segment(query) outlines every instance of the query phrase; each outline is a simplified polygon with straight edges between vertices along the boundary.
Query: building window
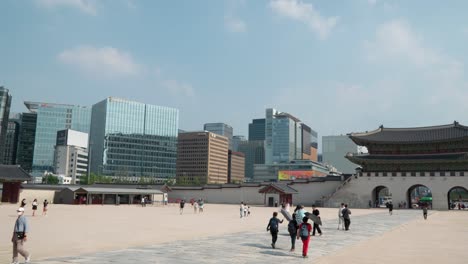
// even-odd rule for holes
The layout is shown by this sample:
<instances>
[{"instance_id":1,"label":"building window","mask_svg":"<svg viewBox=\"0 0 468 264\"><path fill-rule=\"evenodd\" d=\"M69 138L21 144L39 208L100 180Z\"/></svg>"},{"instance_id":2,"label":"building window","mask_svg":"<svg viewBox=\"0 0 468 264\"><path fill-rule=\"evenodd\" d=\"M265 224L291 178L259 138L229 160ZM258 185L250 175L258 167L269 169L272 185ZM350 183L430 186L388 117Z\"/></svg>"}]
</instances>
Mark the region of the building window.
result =
<instances>
[{"instance_id":1,"label":"building window","mask_svg":"<svg viewBox=\"0 0 468 264\"><path fill-rule=\"evenodd\" d=\"M434 172L430 172L430 176L435 176L435 173Z\"/></svg>"},{"instance_id":2,"label":"building window","mask_svg":"<svg viewBox=\"0 0 468 264\"><path fill-rule=\"evenodd\" d=\"M402 172L401 175L401 176L406 177L407 176L406 172Z\"/></svg>"},{"instance_id":3,"label":"building window","mask_svg":"<svg viewBox=\"0 0 468 264\"><path fill-rule=\"evenodd\" d=\"M420 176L425 176L425 172L420 172Z\"/></svg>"},{"instance_id":4,"label":"building window","mask_svg":"<svg viewBox=\"0 0 468 264\"><path fill-rule=\"evenodd\" d=\"M440 176L446 176L445 173L446 172L440 172Z\"/></svg>"},{"instance_id":5,"label":"building window","mask_svg":"<svg viewBox=\"0 0 468 264\"><path fill-rule=\"evenodd\" d=\"M460 174L460 176L464 176L464 172L460 172L459 176Z\"/></svg>"},{"instance_id":6,"label":"building window","mask_svg":"<svg viewBox=\"0 0 468 264\"><path fill-rule=\"evenodd\" d=\"M451 173L450 171L450 176L456 176L456 173L452 171Z\"/></svg>"},{"instance_id":7,"label":"building window","mask_svg":"<svg viewBox=\"0 0 468 264\"><path fill-rule=\"evenodd\" d=\"M411 176L415 177L416 176L416 172L411 172Z\"/></svg>"},{"instance_id":8,"label":"building window","mask_svg":"<svg viewBox=\"0 0 468 264\"><path fill-rule=\"evenodd\" d=\"M396 172L392 172L392 175L393 177L397 176Z\"/></svg>"},{"instance_id":9,"label":"building window","mask_svg":"<svg viewBox=\"0 0 468 264\"><path fill-rule=\"evenodd\" d=\"M387 176L387 172L383 172L383 176L386 177Z\"/></svg>"},{"instance_id":10,"label":"building window","mask_svg":"<svg viewBox=\"0 0 468 264\"><path fill-rule=\"evenodd\" d=\"M369 172L367 172L367 176L371 176L371 173Z\"/></svg>"}]
</instances>

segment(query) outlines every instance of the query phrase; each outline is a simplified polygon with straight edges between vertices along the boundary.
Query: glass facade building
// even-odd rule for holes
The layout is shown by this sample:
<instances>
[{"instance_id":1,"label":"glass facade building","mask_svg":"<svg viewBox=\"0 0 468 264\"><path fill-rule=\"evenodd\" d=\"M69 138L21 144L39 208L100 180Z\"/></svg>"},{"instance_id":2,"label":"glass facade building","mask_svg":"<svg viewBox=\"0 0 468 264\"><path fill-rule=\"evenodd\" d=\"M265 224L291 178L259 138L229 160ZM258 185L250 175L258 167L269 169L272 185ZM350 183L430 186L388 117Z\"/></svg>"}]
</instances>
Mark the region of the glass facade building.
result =
<instances>
[{"instance_id":1,"label":"glass facade building","mask_svg":"<svg viewBox=\"0 0 468 264\"><path fill-rule=\"evenodd\" d=\"M135 177L151 177L162 178L175 177L176 171L178 125L179 113L177 109L140 103L118 98L110 97L92 106L90 141L90 163L91 172L110 176Z\"/></svg>"},{"instance_id":2,"label":"glass facade building","mask_svg":"<svg viewBox=\"0 0 468 264\"><path fill-rule=\"evenodd\" d=\"M245 154L245 178L252 179L254 176L254 164L265 164L265 159L264 140L259 140L257 141L244 141L239 144L238 151Z\"/></svg>"},{"instance_id":3,"label":"glass facade building","mask_svg":"<svg viewBox=\"0 0 468 264\"><path fill-rule=\"evenodd\" d=\"M223 136L227 137L229 141L229 149L232 150L233 144L232 146L233 134L233 128L230 126L226 124L222 123L206 123L208 124L204 124L204 130L207 131Z\"/></svg>"},{"instance_id":4,"label":"glass facade building","mask_svg":"<svg viewBox=\"0 0 468 264\"><path fill-rule=\"evenodd\" d=\"M322 158L322 162L330 165L334 167L339 171L346 174L353 174L358 166L347 159L345 157L347 153L355 153L358 151L358 147L349 137L344 135L338 136L322 136L322 152L323 150Z\"/></svg>"},{"instance_id":5,"label":"glass facade building","mask_svg":"<svg viewBox=\"0 0 468 264\"><path fill-rule=\"evenodd\" d=\"M253 118L252 123L249 124L249 135L248 139L251 141L260 140L265 140L265 118L261 119L254 119Z\"/></svg>"},{"instance_id":6,"label":"glass facade building","mask_svg":"<svg viewBox=\"0 0 468 264\"><path fill-rule=\"evenodd\" d=\"M265 148L266 164L269 164L283 162L288 162L297 159L302 159L302 126L300 120L289 114L276 111L275 109L266 109L266 122L265 131L266 143Z\"/></svg>"},{"instance_id":7,"label":"glass facade building","mask_svg":"<svg viewBox=\"0 0 468 264\"><path fill-rule=\"evenodd\" d=\"M8 123L8 128L7 130L5 144L3 150L3 164L9 165L13 165L16 164L17 149L18 145L18 141L20 125L19 120L10 120Z\"/></svg>"},{"instance_id":8,"label":"glass facade building","mask_svg":"<svg viewBox=\"0 0 468 264\"><path fill-rule=\"evenodd\" d=\"M35 140L37 120L37 113L22 113L21 116L20 127L16 160L16 163L21 166L24 170L28 172L32 172L33 155L34 151Z\"/></svg>"},{"instance_id":9,"label":"glass facade building","mask_svg":"<svg viewBox=\"0 0 468 264\"><path fill-rule=\"evenodd\" d=\"M5 146L7 135L8 126L10 111L12 97L9 92L10 91L2 86L0 86L0 151L0 162L3 162L4 158L4 152L3 150Z\"/></svg>"},{"instance_id":10,"label":"glass facade building","mask_svg":"<svg viewBox=\"0 0 468 264\"><path fill-rule=\"evenodd\" d=\"M47 103L29 102L25 102L26 107L32 112L37 113L37 119L35 135L34 150L33 156L32 171L33 176L42 176L45 171L53 172L54 168L54 155L57 131L67 129L71 129L86 133L89 133L91 114L91 108L73 105Z\"/></svg>"}]
</instances>

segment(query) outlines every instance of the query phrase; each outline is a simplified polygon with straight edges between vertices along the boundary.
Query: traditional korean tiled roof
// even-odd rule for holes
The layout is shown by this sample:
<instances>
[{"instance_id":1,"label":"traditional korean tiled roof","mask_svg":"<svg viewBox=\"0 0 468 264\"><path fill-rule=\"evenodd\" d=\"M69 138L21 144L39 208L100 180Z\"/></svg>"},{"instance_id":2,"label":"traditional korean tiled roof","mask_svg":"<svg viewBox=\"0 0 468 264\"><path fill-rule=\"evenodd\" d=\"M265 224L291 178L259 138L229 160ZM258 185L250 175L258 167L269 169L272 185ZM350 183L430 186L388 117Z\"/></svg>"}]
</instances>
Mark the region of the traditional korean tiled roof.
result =
<instances>
[{"instance_id":1,"label":"traditional korean tiled roof","mask_svg":"<svg viewBox=\"0 0 468 264\"><path fill-rule=\"evenodd\" d=\"M355 163L361 164L365 163L378 162L405 162L409 163L440 162L468 162L468 153L446 153L442 154L425 154L403 155L347 155L346 158Z\"/></svg>"},{"instance_id":2,"label":"traditional korean tiled roof","mask_svg":"<svg viewBox=\"0 0 468 264\"><path fill-rule=\"evenodd\" d=\"M0 180L5 181L28 181L32 180L32 176L24 170L18 165L0 165Z\"/></svg>"},{"instance_id":3,"label":"traditional korean tiled roof","mask_svg":"<svg viewBox=\"0 0 468 264\"><path fill-rule=\"evenodd\" d=\"M269 193L271 189L272 190L275 190L280 193L287 194L295 194L299 192L287 184L277 183L271 183L271 184L264 187L259 190L259 193Z\"/></svg>"},{"instance_id":4,"label":"traditional korean tiled roof","mask_svg":"<svg viewBox=\"0 0 468 264\"><path fill-rule=\"evenodd\" d=\"M461 125L457 122L454 122L453 124L437 126L409 128L386 128L382 126L373 131L362 133L354 133L348 134L353 141L359 145L362 145L366 143L408 143L431 142L437 142L448 141L466 138L468 137L468 127Z\"/></svg>"}]
</instances>

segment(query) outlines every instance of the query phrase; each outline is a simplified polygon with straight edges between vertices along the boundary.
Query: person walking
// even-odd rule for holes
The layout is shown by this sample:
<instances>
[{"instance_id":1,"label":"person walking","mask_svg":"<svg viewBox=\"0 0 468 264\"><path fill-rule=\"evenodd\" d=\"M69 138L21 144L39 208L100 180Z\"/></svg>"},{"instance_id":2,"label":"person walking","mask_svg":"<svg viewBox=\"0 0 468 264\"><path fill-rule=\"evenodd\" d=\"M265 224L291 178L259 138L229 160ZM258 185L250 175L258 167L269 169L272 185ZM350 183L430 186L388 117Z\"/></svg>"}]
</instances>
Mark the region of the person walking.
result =
<instances>
[{"instance_id":1,"label":"person walking","mask_svg":"<svg viewBox=\"0 0 468 264\"><path fill-rule=\"evenodd\" d=\"M301 224L300 224L298 229L297 232L297 239L301 238L301 239L303 243L303 247L302 254L303 258L307 258L308 249L310 240L310 233L312 229L312 227L308 222L308 217L304 217Z\"/></svg>"},{"instance_id":2,"label":"person walking","mask_svg":"<svg viewBox=\"0 0 468 264\"><path fill-rule=\"evenodd\" d=\"M17 211L18 217L15 223L13 234L11 240L13 244L13 255L12 264L18 264L18 253L25 258L25 264L30 262L31 255L24 247L27 240L27 236L29 231L29 228L27 219L24 215L24 208L20 207Z\"/></svg>"},{"instance_id":3,"label":"person walking","mask_svg":"<svg viewBox=\"0 0 468 264\"><path fill-rule=\"evenodd\" d=\"M423 216L426 221L427 219L428 209L427 205L424 205L423 208Z\"/></svg>"},{"instance_id":4,"label":"person walking","mask_svg":"<svg viewBox=\"0 0 468 264\"><path fill-rule=\"evenodd\" d=\"M340 230L340 226L343 231L345 229L344 224L344 219L342 213L343 208L344 210L344 203L341 203L341 205L338 212L338 220L339 218L338 228L336 229Z\"/></svg>"},{"instance_id":5,"label":"person walking","mask_svg":"<svg viewBox=\"0 0 468 264\"><path fill-rule=\"evenodd\" d=\"M297 206L295 210L297 224L300 225L302 223L302 219L305 217L306 211L304 210L304 206L302 205L297 205Z\"/></svg>"},{"instance_id":6,"label":"person walking","mask_svg":"<svg viewBox=\"0 0 468 264\"><path fill-rule=\"evenodd\" d=\"M25 207L27 203L26 204L26 199L22 199L20 207L22 208L26 208Z\"/></svg>"},{"instance_id":7,"label":"person walking","mask_svg":"<svg viewBox=\"0 0 468 264\"><path fill-rule=\"evenodd\" d=\"M389 215L392 215L393 211L392 213L393 209L393 203L392 202L388 202L387 205L387 207L389 211Z\"/></svg>"},{"instance_id":8,"label":"person walking","mask_svg":"<svg viewBox=\"0 0 468 264\"><path fill-rule=\"evenodd\" d=\"M342 209L342 214L344 219L345 229L345 231L348 231L349 229L349 227L351 223L350 218L351 212L348 208L348 206L349 205L345 204L343 210Z\"/></svg>"},{"instance_id":9,"label":"person walking","mask_svg":"<svg viewBox=\"0 0 468 264\"><path fill-rule=\"evenodd\" d=\"M294 252L295 248L295 244L297 233L298 225L296 219L296 214L293 213L292 218L293 219L289 221L288 226L288 231L290 235L291 239L291 247L290 251L293 252Z\"/></svg>"},{"instance_id":10,"label":"person walking","mask_svg":"<svg viewBox=\"0 0 468 264\"><path fill-rule=\"evenodd\" d=\"M198 203L194 202L196 203L193 203L194 213L197 214L198 207Z\"/></svg>"},{"instance_id":11,"label":"person walking","mask_svg":"<svg viewBox=\"0 0 468 264\"><path fill-rule=\"evenodd\" d=\"M274 211L273 216L269 221L268 225L267 226L267 231L270 231L272 238L272 242L271 244L272 248L275 248L276 243L278 236L279 228L279 224L283 223L283 220L279 220L277 217L278 213Z\"/></svg>"},{"instance_id":12,"label":"person walking","mask_svg":"<svg viewBox=\"0 0 468 264\"><path fill-rule=\"evenodd\" d=\"M47 215L48 207L49 202L46 200L48 199L44 200L43 205L43 211L42 215L45 216Z\"/></svg>"},{"instance_id":13,"label":"person walking","mask_svg":"<svg viewBox=\"0 0 468 264\"><path fill-rule=\"evenodd\" d=\"M143 195L141 198L141 206L144 207L145 207L145 198Z\"/></svg>"},{"instance_id":14,"label":"person walking","mask_svg":"<svg viewBox=\"0 0 468 264\"><path fill-rule=\"evenodd\" d=\"M183 198L180 202L180 214L182 215L183 214L183 210L185 205L185 201Z\"/></svg>"},{"instance_id":15,"label":"person walking","mask_svg":"<svg viewBox=\"0 0 468 264\"><path fill-rule=\"evenodd\" d=\"M34 199L34 200L32 204L32 209L33 213L32 216L34 217L37 210L38 205L37 200L38 199Z\"/></svg>"},{"instance_id":16,"label":"person walking","mask_svg":"<svg viewBox=\"0 0 468 264\"><path fill-rule=\"evenodd\" d=\"M203 199L199 199L198 204L199 209L199 213L203 213L204 211L204 201Z\"/></svg>"},{"instance_id":17,"label":"person walking","mask_svg":"<svg viewBox=\"0 0 468 264\"><path fill-rule=\"evenodd\" d=\"M317 229L317 231L321 237L322 233L322 232L319 226L320 225L314 222L313 227L313 231L312 236L316 236L315 235ZM315 205L313 205L312 208L312 214L316 216L318 217L316 218L320 218L320 213L318 209L317 209Z\"/></svg>"},{"instance_id":18,"label":"person walking","mask_svg":"<svg viewBox=\"0 0 468 264\"><path fill-rule=\"evenodd\" d=\"M240 218L243 218L244 210L244 204L245 203L241 202L240 207Z\"/></svg>"}]
</instances>

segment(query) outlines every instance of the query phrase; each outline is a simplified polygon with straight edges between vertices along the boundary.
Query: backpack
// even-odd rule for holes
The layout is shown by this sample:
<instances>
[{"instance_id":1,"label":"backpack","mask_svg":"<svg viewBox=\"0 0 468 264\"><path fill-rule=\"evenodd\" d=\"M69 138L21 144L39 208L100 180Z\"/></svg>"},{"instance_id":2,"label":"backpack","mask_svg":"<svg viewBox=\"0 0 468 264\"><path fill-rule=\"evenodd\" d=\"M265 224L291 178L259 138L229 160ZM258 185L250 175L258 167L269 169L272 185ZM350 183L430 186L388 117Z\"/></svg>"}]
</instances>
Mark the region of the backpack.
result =
<instances>
[{"instance_id":1,"label":"backpack","mask_svg":"<svg viewBox=\"0 0 468 264\"><path fill-rule=\"evenodd\" d=\"M300 236L303 237L308 237L309 235L308 225L304 224L302 224L300 232Z\"/></svg>"},{"instance_id":2,"label":"backpack","mask_svg":"<svg viewBox=\"0 0 468 264\"><path fill-rule=\"evenodd\" d=\"M290 222L289 220L288 228L288 232L291 234L296 234L297 230L295 220L291 220Z\"/></svg>"},{"instance_id":3,"label":"backpack","mask_svg":"<svg viewBox=\"0 0 468 264\"><path fill-rule=\"evenodd\" d=\"M271 219L270 220L270 224L269 222L270 227L270 231L275 232L279 231L278 230L278 226L277 221L276 222L273 218Z\"/></svg>"}]
</instances>

